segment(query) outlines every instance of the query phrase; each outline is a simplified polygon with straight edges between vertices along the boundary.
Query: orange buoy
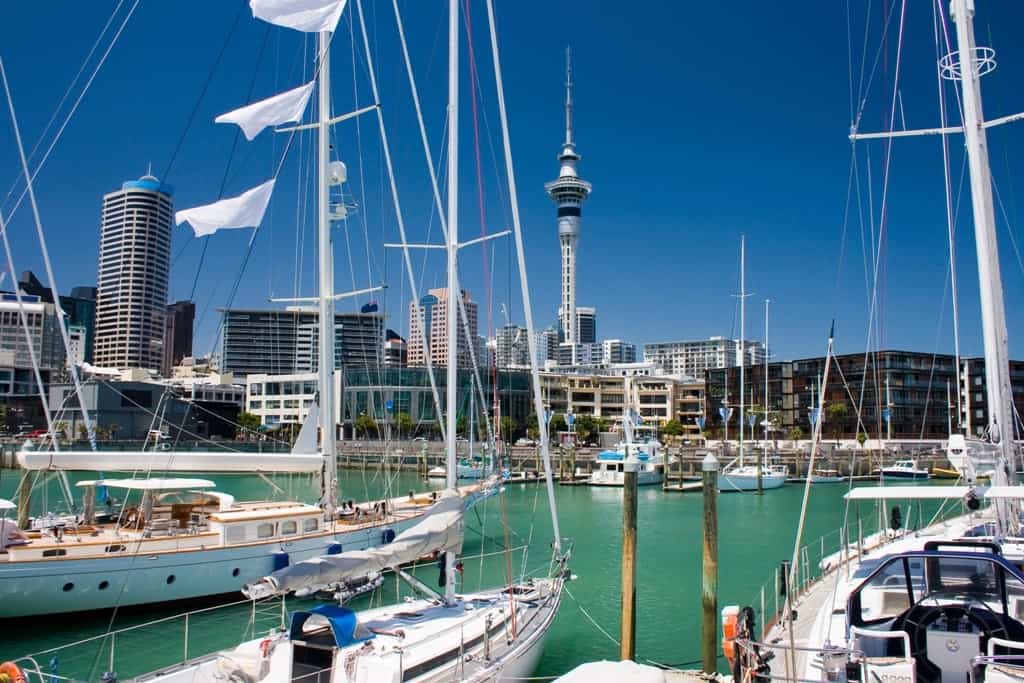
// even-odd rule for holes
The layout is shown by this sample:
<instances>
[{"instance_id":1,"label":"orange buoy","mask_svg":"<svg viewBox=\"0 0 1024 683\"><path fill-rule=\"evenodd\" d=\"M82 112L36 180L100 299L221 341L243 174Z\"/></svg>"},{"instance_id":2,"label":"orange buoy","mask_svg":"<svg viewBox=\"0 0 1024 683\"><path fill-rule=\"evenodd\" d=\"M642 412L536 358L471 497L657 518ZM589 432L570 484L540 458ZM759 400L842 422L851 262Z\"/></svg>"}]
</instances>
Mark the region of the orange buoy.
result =
<instances>
[{"instance_id":1,"label":"orange buoy","mask_svg":"<svg viewBox=\"0 0 1024 683\"><path fill-rule=\"evenodd\" d=\"M722 629L723 635L722 646L723 652L729 661L733 662L735 658L735 639L738 634L739 610L739 606L728 606L722 609Z\"/></svg>"},{"instance_id":2,"label":"orange buoy","mask_svg":"<svg viewBox=\"0 0 1024 683\"><path fill-rule=\"evenodd\" d=\"M26 678L21 668L12 662L8 661L0 664L0 683L27 683Z\"/></svg>"}]
</instances>

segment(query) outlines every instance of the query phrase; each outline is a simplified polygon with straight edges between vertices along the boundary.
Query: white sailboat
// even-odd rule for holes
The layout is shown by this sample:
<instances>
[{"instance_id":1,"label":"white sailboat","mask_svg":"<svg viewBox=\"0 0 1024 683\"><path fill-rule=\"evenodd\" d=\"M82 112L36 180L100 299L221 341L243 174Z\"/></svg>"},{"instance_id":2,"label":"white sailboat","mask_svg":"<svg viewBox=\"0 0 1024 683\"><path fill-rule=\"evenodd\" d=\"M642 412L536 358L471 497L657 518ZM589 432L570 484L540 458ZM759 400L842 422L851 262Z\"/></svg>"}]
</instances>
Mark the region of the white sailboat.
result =
<instances>
[{"instance_id":1,"label":"white sailboat","mask_svg":"<svg viewBox=\"0 0 1024 683\"><path fill-rule=\"evenodd\" d=\"M745 289L745 236L741 236L741 290L739 295L740 305L740 333L739 382L740 386L738 457L724 467L719 477L719 491L727 492L757 491L760 484L761 489L775 489L784 485L788 476L788 471L785 465L766 464L759 459L754 465L745 464L744 449L745 409L744 398L744 383L746 359L744 347L745 325L745 299L748 295Z\"/></svg>"},{"instance_id":2,"label":"white sailboat","mask_svg":"<svg viewBox=\"0 0 1024 683\"><path fill-rule=\"evenodd\" d=\"M446 416L447 490L418 523L392 539L390 545L366 551L352 550L290 565L249 584L245 591L254 599L300 591L307 592L392 569L423 597L356 613L333 603L293 614L286 633L244 642L231 650L195 658L144 676L144 680L198 683L226 680L287 681L301 680L346 683L381 681L465 681L514 680L529 676L540 655L544 640L560 604L569 553L563 546L555 502L546 424L539 425L553 535L549 575L466 594L456 592L456 555L462 547L464 506L454 492L456 482L457 328L449 327ZM449 177L446 245L449 291L458 291L458 126L460 1L449 0ZM529 332L533 402L540 415L543 410L518 208L491 0L487 4L502 130L526 323ZM400 567L407 562L442 555L444 594L436 593ZM331 31L319 31L321 94L326 87ZM322 93L319 126L323 143L330 121ZM456 318L456 297L449 297L449 320ZM364 23L359 0L354 1L360 24ZM335 6L345 5L344 0L332 0Z\"/></svg>"},{"instance_id":3,"label":"white sailboat","mask_svg":"<svg viewBox=\"0 0 1024 683\"><path fill-rule=\"evenodd\" d=\"M96 479L85 487L83 513L59 519L41 529L12 527L0 540L0 618L64 613L235 594L248 582L286 565L322 555L383 545L418 521L432 500L429 496L403 496L338 507L335 393L333 389L334 301L356 293L334 294L331 222L344 217L344 208L331 198L348 178L344 164L330 159L328 131L330 123L329 60L325 57L331 34L321 35L325 58L320 62L319 97L318 296L302 301L318 305L318 397L290 454L260 454L233 452L181 452L161 449L118 452L60 450L54 438L50 450L38 450L29 442L16 455L25 473L79 471L130 472L131 479ZM210 480L156 478L148 475L158 472L165 476L176 473L306 473L320 476L321 496L317 506L295 501L248 502L211 490L216 485ZM178 221L190 221L198 234L260 224L274 184L273 179L241 195L178 213ZM301 119L314 83L302 87L247 106L217 119L240 124L250 140L265 127ZM302 0L292 7L271 3L268 11L309 18L309 3L330 10L324 21L336 21L346 1ZM124 493L122 506L98 515L95 506L96 491L102 487ZM496 491L496 481L486 481L460 490L468 506ZM19 502L27 518L27 497Z\"/></svg>"},{"instance_id":4,"label":"white sailboat","mask_svg":"<svg viewBox=\"0 0 1024 683\"><path fill-rule=\"evenodd\" d=\"M963 126L924 130L852 135L853 139L899 137L918 134L964 135L968 160L979 276L989 414L987 450L998 453L991 486L895 486L852 488L846 500L876 502L942 500L963 506L952 517L909 531L902 528L901 516L893 513L886 529L850 543L845 529L840 532L840 551L821 560L821 577L805 585L800 579L810 569L805 565L798 572L802 529L810 487L806 488L792 569L783 575L790 588L779 616L759 638L749 609L727 608L728 620L739 629L739 638L726 638L736 678L754 676L759 680L952 682L1005 683L1024 681L1024 545L1019 508L1024 488L1015 482L1013 398L1010 385L1005 314L986 145L986 128L1024 118L1024 113L985 122L981 107L980 77L996 67L992 49L975 47L973 0L952 0L949 7L957 44L938 64L944 78L960 83ZM936 34L942 35L947 17L939 13Z\"/></svg>"}]
</instances>

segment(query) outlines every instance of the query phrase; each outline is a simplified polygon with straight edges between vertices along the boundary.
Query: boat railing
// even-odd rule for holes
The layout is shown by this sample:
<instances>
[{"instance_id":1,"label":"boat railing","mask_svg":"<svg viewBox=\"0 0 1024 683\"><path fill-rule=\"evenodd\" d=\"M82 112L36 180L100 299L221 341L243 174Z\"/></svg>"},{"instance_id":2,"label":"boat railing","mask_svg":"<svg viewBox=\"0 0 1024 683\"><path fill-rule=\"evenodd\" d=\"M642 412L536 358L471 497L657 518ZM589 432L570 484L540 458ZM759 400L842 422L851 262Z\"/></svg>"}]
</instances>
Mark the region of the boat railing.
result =
<instances>
[{"instance_id":1,"label":"boat railing","mask_svg":"<svg viewBox=\"0 0 1024 683\"><path fill-rule=\"evenodd\" d=\"M821 683L821 678L811 679L801 678L789 674L790 665L798 670L803 662L786 659L789 653L803 657L811 657L816 667L824 673L824 680L840 680L840 671L846 668L847 662L861 662L865 660L865 653L860 650L848 650L844 648L824 647L790 644L787 639L777 642L767 642L756 640L736 638L735 643L742 670L744 664L755 668L759 661L771 665L772 669L770 673L750 671L751 677L759 681L770 681L780 683Z\"/></svg>"},{"instance_id":2,"label":"boat railing","mask_svg":"<svg viewBox=\"0 0 1024 683\"><path fill-rule=\"evenodd\" d=\"M29 654L15 660L30 683L69 680L101 680L108 672L123 680L156 670L165 670L207 656L214 652L235 647L240 642L283 628L288 617L284 598L272 598L264 601L247 600L195 610L116 629L70 643Z\"/></svg>"},{"instance_id":3,"label":"boat railing","mask_svg":"<svg viewBox=\"0 0 1024 683\"><path fill-rule=\"evenodd\" d=\"M888 528L888 520L882 523L877 515L849 520L845 526L826 533L801 547L798 553L798 567L790 569L789 576L794 577L789 586L783 585L784 577L780 567L775 570L770 578L759 586L752 599L744 604L754 608L757 626L756 635L762 638L771 630L783 612L787 590L794 604L822 577L840 570L850 571L851 566L859 557L907 535L916 533L917 529L901 529L897 531ZM934 522L961 514L963 511L956 506L949 506Z\"/></svg>"}]
</instances>

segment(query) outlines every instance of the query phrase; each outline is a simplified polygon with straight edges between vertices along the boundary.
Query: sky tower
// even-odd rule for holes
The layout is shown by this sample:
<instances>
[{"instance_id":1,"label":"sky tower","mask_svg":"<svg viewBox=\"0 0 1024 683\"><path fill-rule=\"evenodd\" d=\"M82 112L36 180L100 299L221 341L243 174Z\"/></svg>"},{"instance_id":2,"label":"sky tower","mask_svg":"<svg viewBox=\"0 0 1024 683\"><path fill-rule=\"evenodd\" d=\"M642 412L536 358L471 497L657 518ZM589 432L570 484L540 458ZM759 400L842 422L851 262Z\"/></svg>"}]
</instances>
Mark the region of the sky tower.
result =
<instances>
[{"instance_id":1,"label":"sky tower","mask_svg":"<svg viewBox=\"0 0 1024 683\"><path fill-rule=\"evenodd\" d=\"M578 344L580 340L578 331L576 284L577 243L581 218L581 206L590 194L591 184L579 178L577 171L577 165L581 158L576 149L573 137L573 118L571 49L566 47L566 131L564 144L558 159L561 165L558 179L545 184L545 188L550 197L556 202L561 250L561 266L562 270L560 307L562 329L565 343Z\"/></svg>"}]
</instances>

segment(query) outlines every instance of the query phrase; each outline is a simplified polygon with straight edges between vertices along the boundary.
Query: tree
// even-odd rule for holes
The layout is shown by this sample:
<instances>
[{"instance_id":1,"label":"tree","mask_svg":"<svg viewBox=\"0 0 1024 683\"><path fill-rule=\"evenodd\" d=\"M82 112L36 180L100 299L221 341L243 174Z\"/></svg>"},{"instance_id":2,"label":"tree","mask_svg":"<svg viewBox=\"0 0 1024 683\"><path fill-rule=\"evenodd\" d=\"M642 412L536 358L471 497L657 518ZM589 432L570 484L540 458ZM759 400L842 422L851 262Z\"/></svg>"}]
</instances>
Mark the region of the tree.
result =
<instances>
[{"instance_id":1,"label":"tree","mask_svg":"<svg viewBox=\"0 0 1024 683\"><path fill-rule=\"evenodd\" d=\"M516 420L510 416L506 416L501 417L500 424L501 433L506 441L514 441L517 437L520 427Z\"/></svg>"},{"instance_id":2,"label":"tree","mask_svg":"<svg viewBox=\"0 0 1024 683\"><path fill-rule=\"evenodd\" d=\"M798 427L794 427L789 430L787 437L793 441L797 441L803 438L804 434L802 428Z\"/></svg>"},{"instance_id":3,"label":"tree","mask_svg":"<svg viewBox=\"0 0 1024 683\"><path fill-rule=\"evenodd\" d=\"M530 439L538 439L540 434L538 421L536 413L530 413L527 418L527 434Z\"/></svg>"},{"instance_id":4,"label":"tree","mask_svg":"<svg viewBox=\"0 0 1024 683\"><path fill-rule=\"evenodd\" d=\"M84 423L79 423L77 428L78 438L83 440L88 438L88 429Z\"/></svg>"},{"instance_id":5,"label":"tree","mask_svg":"<svg viewBox=\"0 0 1024 683\"><path fill-rule=\"evenodd\" d=\"M868 437L868 435L864 432L858 432L857 437L857 442L862 448Z\"/></svg>"},{"instance_id":6,"label":"tree","mask_svg":"<svg viewBox=\"0 0 1024 683\"><path fill-rule=\"evenodd\" d=\"M685 429L681 422L675 419L670 419L662 425L661 429L662 433L668 436L680 436L684 434Z\"/></svg>"},{"instance_id":7,"label":"tree","mask_svg":"<svg viewBox=\"0 0 1024 683\"><path fill-rule=\"evenodd\" d=\"M414 422L411 416L405 412L400 412L395 415L394 421L394 425L397 431L397 438L401 439L404 435L409 436L414 428Z\"/></svg>"},{"instance_id":8,"label":"tree","mask_svg":"<svg viewBox=\"0 0 1024 683\"><path fill-rule=\"evenodd\" d=\"M848 414L848 409L845 401L837 401L839 402L830 403L826 409L827 420L832 424L833 438L838 438L838 435Z\"/></svg>"},{"instance_id":9,"label":"tree","mask_svg":"<svg viewBox=\"0 0 1024 683\"><path fill-rule=\"evenodd\" d=\"M551 419L549 423L549 436L553 436L557 434L568 430L568 426L565 417L560 414L555 414Z\"/></svg>"},{"instance_id":10,"label":"tree","mask_svg":"<svg viewBox=\"0 0 1024 683\"><path fill-rule=\"evenodd\" d=\"M377 432L377 423L370 415L362 414L354 421L354 429L357 435L361 433L365 438L369 438L371 430L375 435Z\"/></svg>"},{"instance_id":11,"label":"tree","mask_svg":"<svg viewBox=\"0 0 1024 683\"><path fill-rule=\"evenodd\" d=\"M257 431L261 424L261 418L257 415L244 411L239 413L235 421L239 428L245 431Z\"/></svg>"},{"instance_id":12,"label":"tree","mask_svg":"<svg viewBox=\"0 0 1024 683\"><path fill-rule=\"evenodd\" d=\"M66 421L59 421L54 424L54 437L58 440L64 441L68 438L67 432L68 424Z\"/></svg>"},{"instance_id":13,"label":"tree","mask_svg":"<svg viewBox=\"0 0 1024 683\"><path fill-rule=\"evenodd\" d=\"M462 414L457 416L456 425L456 433L465 436L467 433L468 421L466 415Z\"/></svg>"},{"instance_id":14,"label":"tree","mask_svg":"<svg viewBox=\"0 0 1024 683\"><path fill-rule=\"evenodd\" d=\"M598 441L599 429L599 422L594 416L585 414L576 416L574 425L578 440L583 443L592 443Z\"/></svg>"}]
</instances>

